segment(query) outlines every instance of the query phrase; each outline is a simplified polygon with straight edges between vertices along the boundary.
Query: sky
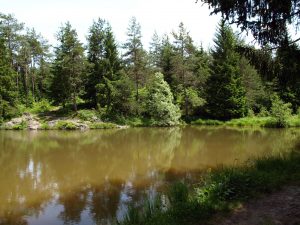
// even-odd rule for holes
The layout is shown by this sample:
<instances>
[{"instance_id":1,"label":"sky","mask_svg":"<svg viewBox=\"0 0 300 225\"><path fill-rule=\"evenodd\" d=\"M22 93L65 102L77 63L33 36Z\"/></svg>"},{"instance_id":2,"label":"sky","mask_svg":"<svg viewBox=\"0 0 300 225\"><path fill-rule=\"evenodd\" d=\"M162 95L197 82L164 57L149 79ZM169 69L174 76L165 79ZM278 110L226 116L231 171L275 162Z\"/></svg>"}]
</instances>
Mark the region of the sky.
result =
<instances>
[{"instance_id":1,"label":"sky","mask_svg":"<svg viewBox=\"0 0 300 225\"><path fill-rule=\"evenodd\" d=\"M0 0L1 7L0 12L7 14L12 14L17 18L19 22L24 22L27 27L33 28L44 37L52 44L56 43L55 35L63 24L68 20L76 30L81 41L85 43L85 38L93 21L99 18L105 19L110 22L116 38L119 44L125 43L126 37L126 33L130 18L134 15L141 26L143 44L147 48L155 30L160 35L170 34L171 31L177 31L179 23L183 22L197 46L202 44L205 49L213 46L213 39L216 27L220 19L220 16L210 16L210 12L207 6L200 3L195 4L195 0L104 0L9 0Z\"/></svg>"}]
</instances>

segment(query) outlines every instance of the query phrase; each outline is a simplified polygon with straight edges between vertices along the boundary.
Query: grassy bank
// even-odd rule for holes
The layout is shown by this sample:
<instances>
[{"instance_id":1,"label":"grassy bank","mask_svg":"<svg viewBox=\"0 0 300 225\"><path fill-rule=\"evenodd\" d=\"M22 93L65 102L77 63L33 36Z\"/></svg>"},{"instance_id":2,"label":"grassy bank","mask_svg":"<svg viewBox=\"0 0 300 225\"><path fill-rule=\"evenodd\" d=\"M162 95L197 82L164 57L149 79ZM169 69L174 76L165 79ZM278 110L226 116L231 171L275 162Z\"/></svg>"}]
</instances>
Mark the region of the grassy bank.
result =
<instances>
[{"instance_id":1,"label":"grassy bank","mask_svg":"<svg viewBox=\"0 0 300 225\"><path fill-rule=\"evenodd\" d=\"M269 193L289 183L300 184L300 156L299 152L294 152L286 156L270 157L253 160L242 166L236 167L221 167L205 174L199 184L192 186L188 186L182 183L178 183L171 186L165 196L159 196L153 201L148 200L142 209L137 209L131 206L127 215L123 221L118 224L124 225L153 225L160 224L169 225L198 224L204 224L217 213L224 213L229 212L241 203L264 194Z\"/></svg>"},{"instance_id":2,"label":"grassy bank","mask_svg":"<svg viewBox=\"0 0 300 225\"><path fill-rule=\"evenodd\" d=\"M191 122L191 124L196 125L204 125L211 126L209 125L220 126L240 126L261 127L266 127L270 128L283 127L300 127L300 117L296 115L294 116L287 117L283 124L278 123L280 122L276 118L270 117L246 117L237 119L233 119L228 121L224 121L204 119L199 119Z\"/></svg>"}]
</instances>

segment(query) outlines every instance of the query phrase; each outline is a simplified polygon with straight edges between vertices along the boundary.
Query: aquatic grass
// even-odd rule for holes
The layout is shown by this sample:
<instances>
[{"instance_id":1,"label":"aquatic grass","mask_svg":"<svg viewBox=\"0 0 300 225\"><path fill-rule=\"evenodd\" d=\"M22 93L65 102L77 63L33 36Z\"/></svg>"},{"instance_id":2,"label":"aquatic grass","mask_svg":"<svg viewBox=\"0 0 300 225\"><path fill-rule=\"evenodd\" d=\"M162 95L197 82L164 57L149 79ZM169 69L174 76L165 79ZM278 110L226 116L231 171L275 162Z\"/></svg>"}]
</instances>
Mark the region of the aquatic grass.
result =
<instances>
[{"instance_id":1,"label":"aquatic grass","mask_svg":"<svg viewBox=\"0 0 300 225\"><path fill-rule=\"evenodd\" d=\"M160 210L150 212L146 210L141 210L135 207L131 207L125 220L118 223L122 225L138 225L147 224L151 225L162 224L198 224L202 222L207 222L211 217L217 213L221 213L228 212L241 203L253 198L259 197L260 195L271 192L289 183L295 183L300 184L300 156L299 152L294 151L284 156L274 156L254 159L241 166L235 167L219 167L205 174L201 183L192 188L188 188L187 184L181 183L176 183L171 186L167 192L167 197L169 201L166 211ZM163 202L159 200L157 208L161 210Z\"/></svg>"}]
</instances>

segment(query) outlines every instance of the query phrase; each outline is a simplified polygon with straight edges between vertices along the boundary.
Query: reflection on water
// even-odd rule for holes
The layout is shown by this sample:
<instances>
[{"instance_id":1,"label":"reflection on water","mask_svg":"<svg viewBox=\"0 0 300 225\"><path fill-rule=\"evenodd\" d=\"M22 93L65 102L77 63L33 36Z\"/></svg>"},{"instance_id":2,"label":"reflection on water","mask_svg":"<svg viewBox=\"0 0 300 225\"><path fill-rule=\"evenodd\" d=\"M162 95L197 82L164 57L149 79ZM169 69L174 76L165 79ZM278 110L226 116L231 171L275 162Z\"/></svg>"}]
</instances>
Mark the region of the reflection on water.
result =
<instances>
[{"instance_id":1,"label":"reflection on water","mask_svg":"<svg viewBox=\"0 0 300 225\"><path fill-rule=\"evenodd\" d=\"M28 132L0 131L0 224L56 225L61 224L111 224L115 217L122 218L126 212L128 203L133 202L140 205L146 195L153 195L163 189L164 185L178 179L194 180L200 175L197 171L222 164L228 165L243 162L252 157L285 152L299 144L300 130L294 129L263 129L259 130L218 128L184 127L186 128L136 128L132 129L78 132L46 131L41 132Z\"/></svg>"}]
</instances>

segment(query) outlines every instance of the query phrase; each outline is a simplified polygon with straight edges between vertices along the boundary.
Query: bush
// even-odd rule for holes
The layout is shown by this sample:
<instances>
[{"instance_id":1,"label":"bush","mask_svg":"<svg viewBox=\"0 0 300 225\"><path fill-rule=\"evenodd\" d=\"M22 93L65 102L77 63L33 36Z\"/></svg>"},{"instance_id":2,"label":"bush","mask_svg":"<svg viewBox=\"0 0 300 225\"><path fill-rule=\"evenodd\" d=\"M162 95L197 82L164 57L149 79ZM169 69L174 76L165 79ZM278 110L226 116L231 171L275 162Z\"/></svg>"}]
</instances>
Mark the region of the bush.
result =
<instances>
[{"instance_id":1,"label":"bush","mask_svg":"<svg viewBox=\"0 0 300 225\"><path fill-rule=\"evenodd\" d=\"M155 75L151 78L148 86L147 87L147 92L146 107L147 113L151 123L150 125L157 126L171 126L178 125L181 114L178 106L173 104L173 95L167 82L163 80L163 75L160 73L155 73Z\"/></svg>"},{"instance_id":2,"label":"bush","mask_svg":"<svg viewBox=\"0 0 300 225\"><path fill-rule=\"evenodd\" d=\"M28 128L28 124L27 121L23 120L22 121L22 122L13 126L12 129L15 130L24 130Z\"/></svg>"},{"instance_id":3,"label":"bush","mask_svg":"<svg viewBox=\"0 0 300 225\"><path fill-rule=\"evenodd\" d=\"M88 127L91 129L110 129L117 128L117 125L112 123L107 123L99 122L95 122L97 123L93 123Z\"/></svg>"},{"instance_id":4,"label":"bush","mask_svg":"<svg viewBox=\"0 0 300 225\"><path fill-rule=\"evenodd\" d=\"M52 103L45 99L42 99L42 100L38 102L34 102L32 108L31 107L30 112L35 113L43 113L51 111L53 107L52 108Z\"/></svg>"},{"instance_id":5,"label":"bush","mask_svg":"<svg viewBox=\"0 0 300 225\"><path fill-rule=\"evenodd\" d=\"M286 127L288 126L288 122L287 121L290 116L291 118L292 113L291 104L289 103L285 103L280 99L278 95L274 95L273 94L272 99L271 115L275 120L276 121L275 123L276 127Z\"/></svg>"},{"instance_id":6,"label":"bush","mask_svg":"<svg viewBox=\"0 0 300 225\"><path fill-rule=\"evenodd\" d=\"M99 119L96 111L94 110L79 110L77 113L77 117L82 120L84 121L88 121L93 122Z\"/></svg>"},{"instance_id":7,"label":"bush","mask_svg":"<svg viewBox=\"0 0 300 225\"><path fill-rule=\"evenodd\" d=\"M76 123L75 125L73 122L69 121L58 121L55 127L56 128L60 130L73 130L77 129Z\"/></svg>"}]
</instances>

